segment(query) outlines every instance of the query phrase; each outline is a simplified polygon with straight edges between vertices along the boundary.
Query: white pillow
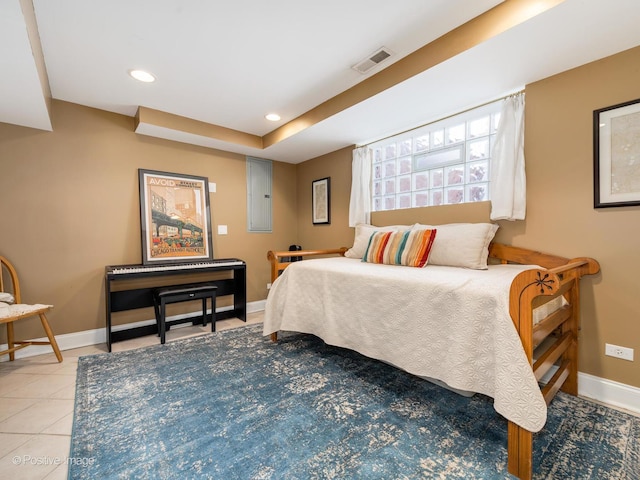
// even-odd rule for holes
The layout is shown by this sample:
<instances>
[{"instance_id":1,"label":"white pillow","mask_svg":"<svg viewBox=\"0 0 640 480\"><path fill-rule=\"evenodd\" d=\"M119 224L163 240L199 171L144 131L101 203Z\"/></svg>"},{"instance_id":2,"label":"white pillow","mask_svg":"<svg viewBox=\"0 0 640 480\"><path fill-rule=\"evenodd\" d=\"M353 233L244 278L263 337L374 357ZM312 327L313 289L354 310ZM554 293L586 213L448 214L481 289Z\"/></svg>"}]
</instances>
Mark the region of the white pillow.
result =
<instances>
[{"instance_id":1,"label":"white pillow","mask_svg":"<svg viewBox=\"0 0 640 480\"><path fill-rule=\"evenodd\" d=\"M416 224L413 229L437 228L437 234L429 258L429 265L435 265L461 267L473 269L487 269L488 249L490 243L493 239L499 226L495 224L485 223L458 223L432 226Z\"/></svg>"},{"instance_id":2,"label":"white pillow","mask_svg":"<svg viewBox=\"0 0 640 480\"><path fill-rule=\"evenodd\" d=\"M410 230L413 226L405 225L400 225L379 227L367 224L357 224L355 228L355 233L353 246L345 252L345 257L352 258L358 258L362 259L366 251L371 235L376 231L403 231Z\"/></svg>"},{"instance_id":3,"label":"white pillow","mask_svg":"<svg viewBox=\"0 0 640 480\"><path fill-rule=\"evenodd\" d=\"M11 304L15 302L14 296L10 294L5 292L0 292L0 302Z\"/></svg>"}]
</instances>

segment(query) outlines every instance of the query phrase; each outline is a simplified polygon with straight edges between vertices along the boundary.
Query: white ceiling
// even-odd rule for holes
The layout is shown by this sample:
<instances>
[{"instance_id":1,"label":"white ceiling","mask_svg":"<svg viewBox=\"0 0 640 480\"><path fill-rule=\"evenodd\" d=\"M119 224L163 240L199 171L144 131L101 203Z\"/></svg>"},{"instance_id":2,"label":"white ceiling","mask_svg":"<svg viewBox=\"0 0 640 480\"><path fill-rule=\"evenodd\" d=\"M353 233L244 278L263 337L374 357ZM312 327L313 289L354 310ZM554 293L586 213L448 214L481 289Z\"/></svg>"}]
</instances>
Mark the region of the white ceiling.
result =
<instances>
[{"instance_id":1,"label":"white ceiling","mask_svg":"<svg viewBox=\"0 0 640 480\"><path fill-rule=\"evenodd\" d=\"M321 2L290 0L34 0L1 0L0 5L0 121L45 130L55 129L50 120L38 68L38 39L29 38L30 17L35 16L39 38L52 98L131 116L142 106L261 136L353 86L401 58L496 5L500 0L325 0ZM354 144L363 144L502 96L543 78L635 46L640 45L640 0L566 0L561 4L473 48L267 148L258 149L160 128L148 134L276 160L296 163ZM383 45L397 54L365 76L349 68ZM126 74L132 68L146 69L158 77L154 84L140 84ZM282 116L281 122L268 122L263 116L273 110Z\"/></svg>"}]
</instances>

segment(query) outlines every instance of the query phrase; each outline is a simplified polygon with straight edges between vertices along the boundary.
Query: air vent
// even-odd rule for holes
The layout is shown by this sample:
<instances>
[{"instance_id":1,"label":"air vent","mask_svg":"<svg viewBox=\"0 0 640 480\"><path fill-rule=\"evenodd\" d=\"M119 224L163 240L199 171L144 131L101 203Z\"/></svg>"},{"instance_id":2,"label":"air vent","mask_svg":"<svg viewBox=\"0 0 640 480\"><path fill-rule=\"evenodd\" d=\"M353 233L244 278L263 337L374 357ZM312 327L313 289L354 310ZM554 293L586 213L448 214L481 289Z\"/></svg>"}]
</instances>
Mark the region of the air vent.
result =
<instances>
[{"instance_id":1,"label":"air vent","mask_svg":"<svg viewBox=\"0 0 640 480\"><path fill-rule=\"evenodd\" d=\"M392 52L386 48L382 47L352 67L355 70L363 74L367 73L377 65L384 61L391 56L392 56Z\"/></svg>"}]
</instances>

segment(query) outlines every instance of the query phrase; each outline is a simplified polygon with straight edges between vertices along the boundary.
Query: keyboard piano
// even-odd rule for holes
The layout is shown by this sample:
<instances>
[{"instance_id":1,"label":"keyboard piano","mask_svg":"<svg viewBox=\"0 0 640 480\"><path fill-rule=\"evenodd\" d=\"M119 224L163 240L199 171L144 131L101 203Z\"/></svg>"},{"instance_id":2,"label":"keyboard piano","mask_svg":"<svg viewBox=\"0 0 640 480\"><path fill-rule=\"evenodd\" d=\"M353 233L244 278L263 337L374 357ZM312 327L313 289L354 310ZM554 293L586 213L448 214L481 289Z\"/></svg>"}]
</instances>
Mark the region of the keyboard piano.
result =
<instances>
[{"instance_id":1,"label":"keyboard piano","mask_svg":"<svg viewBox=\"0 0 640 480\"><path fill-rule=\"evenodd\" d=\"M109 352L113 342L157 333L157 327L154 321L147 325L131 328L119 328L114 332L112 328L112 313L135 309L153 307L153 290L158 286L174 286L197 283L204 284L213 284L217 286L217 296L233 295L233 309L217 312L217 319L237 317L246 322L246 265L244 261L234 258L226 258L193 263L148 265L115 265L105 267L105 281L107 344ZM168 327L174 324L189 321L191 317L167 322ZM221 278L220 272L226 272L225 278ZM149 317L155 317L152 308ZM141 278L141 282L135 281Z\"/></svg>"},{"instance_id":2,"label":"keyboard piano","mask_svg":"<svg viewBox=\"0 0 640 480\"><path fill-rule=\"evenodd\" d=\"M185 264L140 265L126 265L110 266L106 267L106 275L132 275L148 273L177 271L182 273L189 270L204 269L212 267L216 268L245 265L242 260L234 259L219 259L210 261Z\"/></svg>"}]
</instances>

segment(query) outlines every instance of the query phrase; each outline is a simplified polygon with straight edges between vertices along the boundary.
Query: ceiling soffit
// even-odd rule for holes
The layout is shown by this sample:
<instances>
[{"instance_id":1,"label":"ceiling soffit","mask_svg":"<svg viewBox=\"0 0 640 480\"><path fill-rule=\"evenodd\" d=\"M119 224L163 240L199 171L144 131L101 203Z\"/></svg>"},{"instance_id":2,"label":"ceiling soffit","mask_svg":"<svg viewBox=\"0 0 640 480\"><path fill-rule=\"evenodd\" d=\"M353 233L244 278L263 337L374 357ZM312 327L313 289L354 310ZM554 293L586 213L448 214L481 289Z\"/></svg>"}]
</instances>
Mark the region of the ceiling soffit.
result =
<instances>
[{"instance_id":1,"label":"ceiling soffit","mask_svg":"<svg viewBox=\"0 0 640 480\"><path fill-rule=\"evenodd\" d=\"M257 155L264 154L265 150L321 122L411 78L519 25L559 4L566 0L510 0L502 3L431 42L347 90L321 104L262 137L140 106L136 115L135 132L141 134L231 151L247 151L233 146L249 147Z\"/></svg>"}]
</instances>

